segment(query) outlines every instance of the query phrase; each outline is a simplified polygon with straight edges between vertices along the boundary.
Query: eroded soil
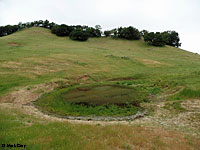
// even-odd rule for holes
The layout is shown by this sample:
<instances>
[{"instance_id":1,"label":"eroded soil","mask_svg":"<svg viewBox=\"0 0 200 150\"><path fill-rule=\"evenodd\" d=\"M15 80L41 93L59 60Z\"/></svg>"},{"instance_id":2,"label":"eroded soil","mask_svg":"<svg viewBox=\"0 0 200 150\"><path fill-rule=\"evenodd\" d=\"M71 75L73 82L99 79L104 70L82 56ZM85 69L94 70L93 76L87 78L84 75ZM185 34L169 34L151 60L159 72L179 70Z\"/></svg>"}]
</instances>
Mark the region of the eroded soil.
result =
<instances>
[{"instance_id":1,"label":"eroded soil","mask_svg":"<svg viewBox=\"0 0 200 150\"><path fill-rule=\"evenodd\" d=\"M127 124L125 125L137 124L143 126L149 126L156 127L154 126L163 127L172 130L178 130L186 133L192 135L200 137L200 100L198 99L188 100L184 101L181 105L185 108L186 111L179 113L174 113L169 110L165 109L164 106L166 102L162 100L149 103L145 107L151 108L155 111L141 118L136 119L132 121L94 121L76 120L72 120L58 117L47 114L41 111L34 106L33 103L35 101L43 94L51 91L59 85L55 83L50 83L48 84L43 84L30 88L22 88L16 91L11 92L0 99L0 109L15 109L26 114L48 121L55 121L64 122L64 121L77 124L95 124L93 125L99 124L103 125L118 124Z\"/></svg>"}]
</instances>

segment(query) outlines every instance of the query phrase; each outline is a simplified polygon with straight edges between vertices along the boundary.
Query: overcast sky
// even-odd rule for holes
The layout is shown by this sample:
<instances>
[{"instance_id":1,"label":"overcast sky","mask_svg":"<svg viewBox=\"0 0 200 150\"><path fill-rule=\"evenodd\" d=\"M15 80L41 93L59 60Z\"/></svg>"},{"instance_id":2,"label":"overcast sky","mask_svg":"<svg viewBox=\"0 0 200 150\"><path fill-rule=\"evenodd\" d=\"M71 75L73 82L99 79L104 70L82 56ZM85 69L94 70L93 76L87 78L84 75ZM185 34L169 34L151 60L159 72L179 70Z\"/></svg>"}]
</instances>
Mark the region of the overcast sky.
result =
<instances>
[{"instance_id":1,"label":"overcast sky","mask_svg":"<svg viewBox=\"0 0 200 150\"><path fill-rule=\"evenodd\" d=\"M181 48L185 49L189 51L196 52L200 53L200 49L199 45L200 41L200 0L0 0L0 26L10 24L18 24L18 22L29 22L37 20L43 20L48 19L48 20L59 24L63 23L71 25L75 25L77 24L93 26L99 24L102 26L103 30L110 29L121 26L134 26L140 30L145 29L149 31L159 31L174 30L178 32L180 36L182 44Z\"/></svg>"}]
</instances>

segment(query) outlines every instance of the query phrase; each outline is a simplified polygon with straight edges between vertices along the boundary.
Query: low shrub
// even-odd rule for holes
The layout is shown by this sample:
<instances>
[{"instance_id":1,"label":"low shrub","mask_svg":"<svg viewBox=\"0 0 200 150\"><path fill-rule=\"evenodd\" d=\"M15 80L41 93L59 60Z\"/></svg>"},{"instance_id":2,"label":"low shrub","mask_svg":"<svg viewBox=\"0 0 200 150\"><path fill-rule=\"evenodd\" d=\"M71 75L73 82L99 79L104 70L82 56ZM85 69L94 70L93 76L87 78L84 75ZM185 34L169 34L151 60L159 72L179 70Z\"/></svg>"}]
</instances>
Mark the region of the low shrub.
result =
<instances>
[{"instance_id":1,"label":"low shrub","mask_svg":"<svg viewBox=\"0 0 200 150\"><path fill-rule=\"evenodd\" d=\"M51 32L57 35L58 36L69 36L69 35L71 31L69 26L65 25L58 25L54 26L51 30Z\"/></svg>"},{"instance_id":2,"label":"low shrub","mask_svg":"<svg viewBox=\"0 0 200 150\"><path fill-rule=\"evenodd\" d=\"M140 34L139 30L131 26L127 27L121 28L123 27L118 28L118 37L121 38L127 39L130 40L139 40L141 38L141 34Z\"/></svg>"},{"instance_id":3,"label":"low shrub","mask_svg":"<svg viewBox=\"0 0 200 150\"><path fill-rule=\"evenodd\" d=\"M107 37L111 35L111 31L104 31L104 35Z\"/></svg>"},{"instance_id":4,"label":"low shrub","mask_svg":"<svg viewBox=\"0 0 200 150\"><path fill-rule=\"evenodd\" d=\"M150 44L150 45L157 46L162 46L166 45L166 42L163 35L159 32L153 33L155 32L149 32L151 33L146 33L144 36L144 41Z\"/></svg>"},{"instance_id":5,"label":"low shrub","mask_svg":"<svg viewBox=\"0 0 200 150\"><path fill-rule=\"evenodd\" d=\"M80 41L87 41L89 37L88 33L87 33L84 31L79 29L75 29L77 30L72 31L70 35L70 39Z\"/></svg>"}]
</instances>

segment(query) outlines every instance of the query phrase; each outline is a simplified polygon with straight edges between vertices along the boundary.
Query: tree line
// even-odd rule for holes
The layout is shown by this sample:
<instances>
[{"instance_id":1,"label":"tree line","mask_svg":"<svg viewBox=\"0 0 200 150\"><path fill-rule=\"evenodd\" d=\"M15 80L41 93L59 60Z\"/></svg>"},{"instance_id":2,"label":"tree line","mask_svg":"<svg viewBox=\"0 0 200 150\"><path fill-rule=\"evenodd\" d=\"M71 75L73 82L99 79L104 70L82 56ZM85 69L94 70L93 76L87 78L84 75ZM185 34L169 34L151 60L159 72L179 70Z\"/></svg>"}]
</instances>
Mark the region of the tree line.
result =
<instances>
[{"instance_id":1,"label":"tree line","mask_svg":"<svg viewBox=\"0 0 200 150\"><path fill-rule=\"evenodd\" d=\"M151 45L156 46L160 46L169 45L174 47L178 47L181 46L179 35L176 31L153 32L150 32L146 30L139 31L138 29L131 26L127 27L121 27L110 30L107 30L103 32L101 31L101 27L100 25L96 25L95 27L84 26L78 25L69 25L63 24L59 25L53 22L49 22L48 20L42 21L44 20L40 20L38 21L23 23L20 22L18 25L14 25L0 26L0 37L5 36L6 36L15 32L21 30L25 28L36 27L41 27L50 29L52 33L57 35L58 36L69 36L71 40L85 41L89 39L87 38L94 37L99 37L104 36L108 37L109 36L113 38L118 38L130 40L139 40L143 37L144 41Z\"/></svg>"},{"instance_id":2,"label":"tree line","mask_svg":"<svg viewBox=\"0 0 200 150\"><path fill-rule=\"evenodd\" d=\"M23 23L21 22L17 25L12 25L0 26L0 37L5 36L6 36L13 33L17 31L19 31L25 28L27 28L34 27L34 26L47 28L52 29L52 27L56 25L55 23L51 22L51 24L48 20L42 21L44 20L40 20L38 21Z\"/></svg>"}]
</instances>

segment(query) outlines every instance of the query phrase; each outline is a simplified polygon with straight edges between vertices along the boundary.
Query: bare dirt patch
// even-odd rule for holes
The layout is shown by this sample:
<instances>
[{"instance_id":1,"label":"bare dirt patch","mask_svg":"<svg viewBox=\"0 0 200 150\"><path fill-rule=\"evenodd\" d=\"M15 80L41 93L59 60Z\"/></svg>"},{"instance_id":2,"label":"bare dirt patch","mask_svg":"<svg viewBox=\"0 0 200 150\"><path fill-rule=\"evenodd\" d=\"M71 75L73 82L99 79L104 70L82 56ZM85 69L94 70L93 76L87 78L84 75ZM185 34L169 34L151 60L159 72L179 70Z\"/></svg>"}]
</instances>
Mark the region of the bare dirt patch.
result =
<instances>
[{"instance_id":1,"label":"bare dirt patch","mask_svg":"<svg viewBox=\"0 0 200 150\"><path fill-rule=\"evenodd\" d=\"M200 128L200 99L192 99L194 100L189 100L185 101L181 104L183 108L185 108L186 109L188 113L187 114L184 118L185 119L189 122L192 122L191 126L192 124L192 126Z\"/></svg>"},{"instance_id":2,"label":"bare dirt patch","mask_svg":"<svg viewBox=\"0 0 200 150\"><path fill-rule=\"evenodd\" d=\"M8 45L15 46L17 47L21 45L17 43L8 43Z\"/></svg>"},{"instance_id":3,"label":"bare dirt patch","mask_svg":"<svg viewBox=\"0 0 200 150\"><path fill-rule=\"evenodd\" d=\"M190 118L194 118L198 113L199 115L199 110L197 109L196 108L193 112L190 110L189 109L183 112L176 113L172 112L171 111L164 108L164 106L166 102L155 102L157 103L153 103L148 107L153 107L155 111L154 111L152 115L146 117L139 120L136 120L140 123L149 125L148 124L159 126L162 126L168 129L174 130L178 130L182 132L184 132L188 134L200 137L200 124L199 120L192 119ZM195 103L195 101L191 101L190 105L198 105L198 107L200 107L200 103ZM194 104L191 104L192 103Z\"/></svg>"},{"instance_id":4,"label":"bare dirt patch","mask_svg":"<svg viewBox=\"0 0 200 150\"><path fill-rule=\"evenodd\" d=\"M17 91L12 92L1 98L0 97L0 102L7 103L9 103L21 105L27 105L39 98L44 92L48 92L54 89L55 85L54 83L49 83L51 84L45 84L30 88L29 87L23 88ZM40 89L44 90L43 91L43 93L34 92Z\"/></svg>"},{"instance_id":5,"label":"bare dirt patch","mask_svg":"<svg viewBox=\"0 0 200 150\"><path fill-rule=\"evenodd\" d=\"M200 114L200 100L198 99L194 99L192 100L188 100L183 102L182 105L185 109L191 112L199 112Z\"/></svg>"},{"instance_id":6,"label":"bare dirt patch","mask_svg":"<svg viewBox=\"0 0 200 150\"><path fill-rule=\"evenodd\" d=\"M86 81L90 78L92 78L87 74L85 74L80 76L77 78L78 83L80 81Z\"/></svg>"}]
</instances>

